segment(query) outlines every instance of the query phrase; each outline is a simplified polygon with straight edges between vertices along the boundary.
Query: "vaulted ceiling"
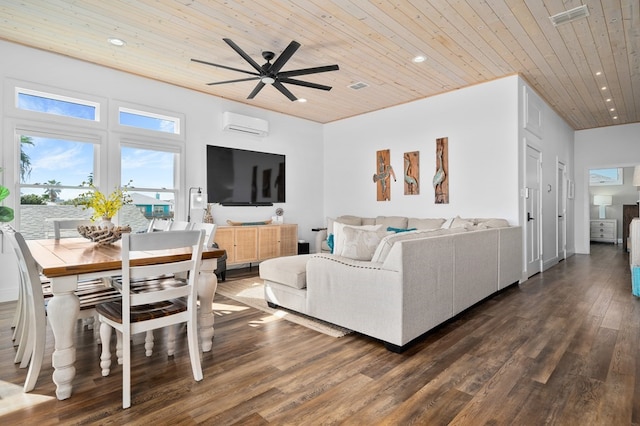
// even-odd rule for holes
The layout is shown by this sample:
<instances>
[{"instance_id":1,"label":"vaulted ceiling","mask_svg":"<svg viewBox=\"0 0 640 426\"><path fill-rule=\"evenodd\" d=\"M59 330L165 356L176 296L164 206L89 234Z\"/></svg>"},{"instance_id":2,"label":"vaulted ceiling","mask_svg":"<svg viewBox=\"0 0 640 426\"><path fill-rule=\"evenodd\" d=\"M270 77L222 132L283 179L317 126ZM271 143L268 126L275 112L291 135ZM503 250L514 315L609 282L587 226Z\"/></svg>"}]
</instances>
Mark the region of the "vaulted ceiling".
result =
<instances>
[{"instance_id":1,"label":"vaulted ceiling","mask_svg":"<svg viewBox=\"0 0 640 426\"><path fill-rule=\"evenodd\" d=\"M107 0L3 0L0 4L0 38L281 113L325 123L397 105L519 73L575 130L640 122L640 13L638 0L289 0ZM293 39L302 45L281 70L339 64L339 70L295 78L332 87L331 92L287 84L294 96L307 99L307 103L291 102L273 87L267 86L252 100L246 98L256 85L256 80L215 86L206 83L252 77L240 72L193 62L193 58L255 72L222 38L229 38L259 64L263 64L262 51L272 51L278 56ZM548 17L586 4L590 16L555 27ZM112 36L126 41L123 47L113 46L106 40ZM427 59L417 64L411 60L421 54ZM364 82L360 90L349 87Z\"/></svg>"}]
</instances>

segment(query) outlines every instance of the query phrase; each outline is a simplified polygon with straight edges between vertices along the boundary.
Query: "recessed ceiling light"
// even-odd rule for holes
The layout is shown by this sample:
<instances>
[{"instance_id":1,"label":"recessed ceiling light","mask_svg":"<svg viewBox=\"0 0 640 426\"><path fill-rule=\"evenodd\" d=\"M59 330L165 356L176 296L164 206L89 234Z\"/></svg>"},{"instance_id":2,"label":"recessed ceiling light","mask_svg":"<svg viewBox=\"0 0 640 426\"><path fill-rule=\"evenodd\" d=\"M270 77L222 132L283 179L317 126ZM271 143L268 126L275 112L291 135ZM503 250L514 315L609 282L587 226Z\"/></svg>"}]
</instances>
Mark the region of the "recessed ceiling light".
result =
<instances>
[{"instance_id":1,"label":"recessed ceiling light","mask_svg":"<svg viewBox=\"0 0 640 426\"><path fill-rule=\"evenodd\" d=\"M607 89L606 85L605 87L604 85L601 89L602 91L603 89L603 91Z\"/></svg>"},{"instance_id":2,"label":"recessed ceiling light","mask_svg":"<svg viewBox=\"0 0 640 426\"><path fill-rule=\"evenodd\" d=\"M611 113L612 112L615 111L615 108L610 108Z\"/></svg>"},{"instance_id":3,"label":"recessed ceiling light","mask_svg":"<svg viewBox=\"0 0 640 426\"><path fill-rule=\"evenodd\" d=\"M306 103L307 101L307 99L303 98L298 98L297 101L301 103Z\"/></svg>"},{"instance_id":4,"label":"recessed ceiling light","mask_svg":"<svg viewBox=\"0 0 640 426\"><path fill-rule=\"evenodd\" d=\"M597 71L595 75L598 76L602 75L602 73L603 72L599 71L598 72Z\"/></svg>"},{"instance_id":5,"label":"recessed ceiling light","mask_svg":"<svg viewBox=\"0 0 640 426\"><path fill-rule=\"evenodd\" d=\"M426 57L422 55L417 55L419 56L416 56L411 60L415 63L420 63L426 61Z\"/></svg>"},{"instance_id":6,"label":"recessed ceiling light","mask_svg":"<svg viewBox=\"0 0 640 426\"><path fill-rule=\"evenodd\" d=\"M124 40L114 37L110 37L109 39L108 37L108 42L113 45L118 47L122 47L126 45L126 43Z\"/></svg>"},{"instance_id":7,"label":"recessed ceiling light","mask_svg":"<svg viewBox=\"0 0 640 426\"><path fill-rule=\"evenodd\" d=\"M611 102L612 99L611 98L607 98L606 101L607 102Z\"/></svg>"},{"instance_id":8,"label":"recessed ceiling light","mask_svg":"<svg viewBox=\"0 0 640 426\"><path fill-rule=\"evenodd\" d=\"M613 119L616 120L618 119L618 116L613 116Z\"/></svg>"}]
</instances>

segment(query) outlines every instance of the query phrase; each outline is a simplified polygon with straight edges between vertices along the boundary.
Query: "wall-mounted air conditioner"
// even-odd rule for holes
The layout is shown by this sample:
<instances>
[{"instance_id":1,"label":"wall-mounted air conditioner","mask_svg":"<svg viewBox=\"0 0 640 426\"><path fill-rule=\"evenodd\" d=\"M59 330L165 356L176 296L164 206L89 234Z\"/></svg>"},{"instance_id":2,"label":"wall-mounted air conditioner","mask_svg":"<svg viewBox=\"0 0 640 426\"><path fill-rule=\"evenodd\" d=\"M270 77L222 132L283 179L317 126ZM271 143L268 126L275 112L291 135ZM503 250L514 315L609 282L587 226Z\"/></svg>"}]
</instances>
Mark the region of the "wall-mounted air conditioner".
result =
<instances>
[{"instance_id":1,"label":"wall-mounted air conditioner","mask_svg":"<svg viewBox=\"0 0 640 426\"><path fill-rule=\"evenodd\" d=\"M229 131L239 132L259 136L268 136L269 126L268 121L262 119L251 117L229 112L223 112L223 129Z\"/></svg>"}]
</instances>

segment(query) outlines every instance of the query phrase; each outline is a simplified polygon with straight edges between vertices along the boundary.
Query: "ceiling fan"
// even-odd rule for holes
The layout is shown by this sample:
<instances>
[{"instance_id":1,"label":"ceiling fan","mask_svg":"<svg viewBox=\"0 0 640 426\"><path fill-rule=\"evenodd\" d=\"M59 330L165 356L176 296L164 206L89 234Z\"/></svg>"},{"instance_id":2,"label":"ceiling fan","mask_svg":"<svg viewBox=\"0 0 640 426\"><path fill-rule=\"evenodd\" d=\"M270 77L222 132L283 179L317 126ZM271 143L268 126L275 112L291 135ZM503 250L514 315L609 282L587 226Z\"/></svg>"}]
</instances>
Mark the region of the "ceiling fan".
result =
<instances>
[{"instance_id":1,"label":"ceiling fan","mask_svg":"<svg viewBox=\"0 0 640 426\"><path fill-rule=\"evenodd\" d=\"M338 65L332 65L309 68L287 71L280 71L287 62L301 45L293 40L273 63L270 62L275 58L275 53L268 51L263 51L261 56L267 61L262 67L230 39L224 38L223 40L255 69L255 71L248 71L223 65L196 59L190 59L195 62L231 70L247 74L254 75L252 77L209 83L207 85L215 85L255 80L260 80L246 99L253 99L265 85L270 84L292 101L298 100L282 83L290 84L323 90L331 90L330 86L322 85L291 78L293 77L337 70L339 69Z\"/></svg>"}]
</instances>

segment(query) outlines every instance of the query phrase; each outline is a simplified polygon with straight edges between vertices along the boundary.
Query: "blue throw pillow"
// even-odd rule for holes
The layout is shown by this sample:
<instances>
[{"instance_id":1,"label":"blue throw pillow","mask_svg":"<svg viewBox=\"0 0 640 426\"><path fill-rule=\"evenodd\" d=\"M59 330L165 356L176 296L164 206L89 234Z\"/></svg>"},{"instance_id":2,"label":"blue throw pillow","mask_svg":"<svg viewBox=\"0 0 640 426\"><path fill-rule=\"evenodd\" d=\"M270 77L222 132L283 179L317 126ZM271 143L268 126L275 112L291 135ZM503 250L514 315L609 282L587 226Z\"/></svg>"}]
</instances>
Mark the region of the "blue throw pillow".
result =
<instances>
[{"instance_id":1,"label":"blue throw pillow","mask_svg":"<svg viewBox=\"0 0 640 426\"><path fill-rule=\"evenodd\" d=\"M333 255L334 247L334 236L333 234L329 234L327 240L327 245L329 246L330 250L330 251Z\"/></svg>"},{"instance_id":2,"label":"blue throw pillow","mask_svg":"<svg viewBox=\"0 0 640 426\"><path fill-rule=\"evenodd\" d=\"M406 228L401 228L387 227L387 231L396 233L412 231L414 231L418 228L410 228L404 229Z\"/></svg>"}]
</instances>

